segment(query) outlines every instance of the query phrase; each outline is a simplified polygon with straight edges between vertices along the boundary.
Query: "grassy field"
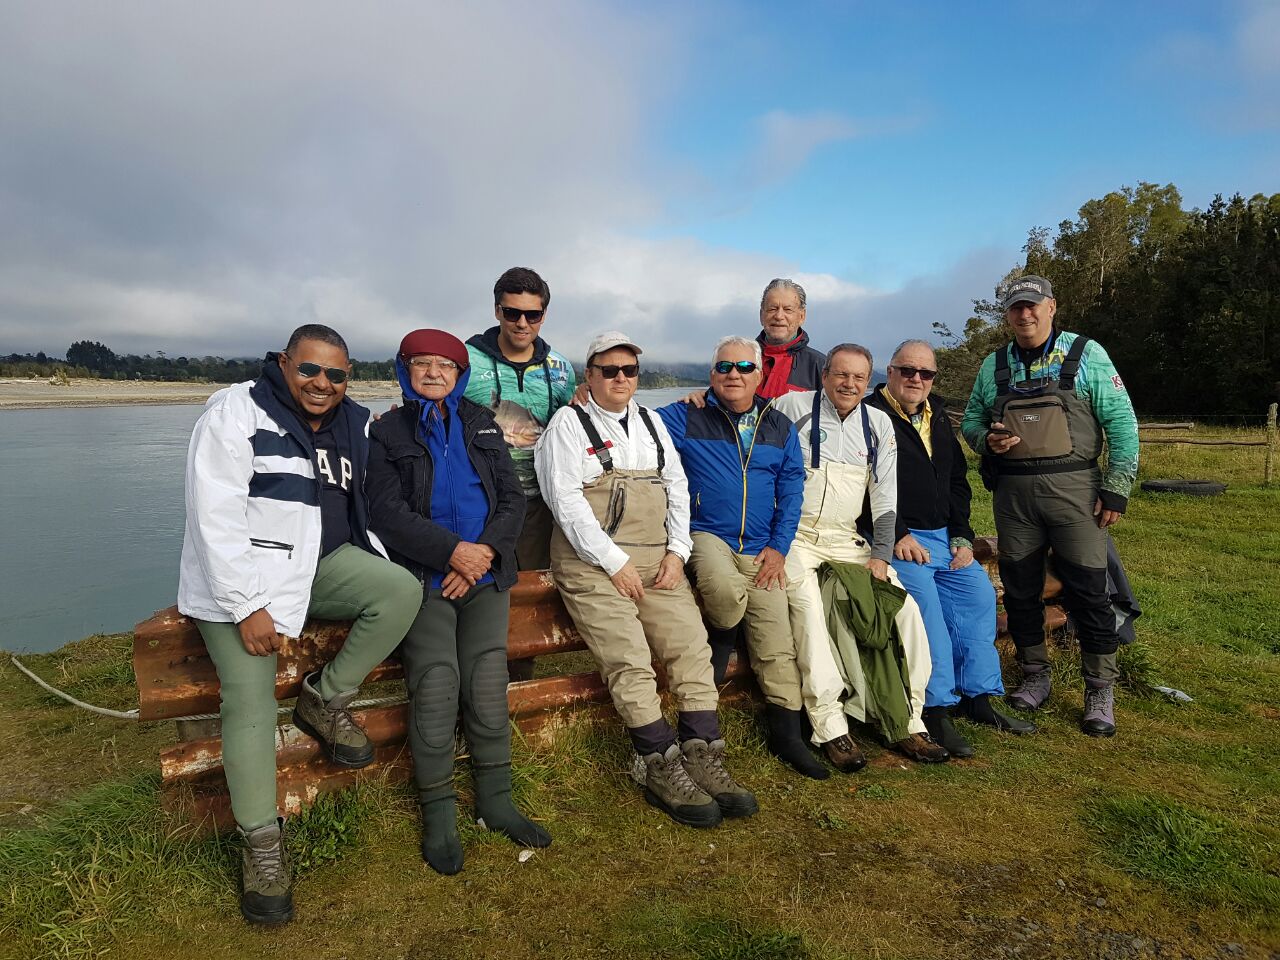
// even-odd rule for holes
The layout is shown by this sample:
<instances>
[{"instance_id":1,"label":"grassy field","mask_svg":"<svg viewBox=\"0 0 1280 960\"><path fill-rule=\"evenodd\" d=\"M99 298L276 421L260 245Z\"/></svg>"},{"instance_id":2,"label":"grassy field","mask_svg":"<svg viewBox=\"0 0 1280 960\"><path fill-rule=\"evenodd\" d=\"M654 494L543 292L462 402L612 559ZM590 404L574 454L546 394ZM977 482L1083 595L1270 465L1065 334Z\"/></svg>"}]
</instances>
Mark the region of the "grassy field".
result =
<instances>
[{"instance_id":1,"label":"grassy field","mask_svg":"<svg viewBox=\"0 0 1280 960\"><path fill-rule=\"evenodd\" d=\"M298 918L286 929L248 930L236 912L237 853L228 842L198 838L159 811L154 756L172 729L92 717L42 694L6 662L0 668L0 956L35 957L439 957L815 958L982 958L1277 957L1280 935L1280 488L1261 487L1261 449L1145 447L1143 477L1209 477L1230 483L1226 496L1212 499L1137 494L1115 534L1142 604L1138 646L1125 653L1126 685L1118 700L1118 737L1098 742L1077 733L1082 696L1071 650L1060 651L1055 692L1036 736L1020 740L966 726L979 751L973 760L928 768L908 764L862 737L873 760L864 773L817 783L791 775L767 754L751 716L726 710L734 771L759 794L761 814L708 832L681 828L646 805L626 775L628 754L617 727L575 726L548 748L517 747L518 794L554 835L554 845L521 864L514 846L467 827L465 871L453 878L438 877L419 860L416 810L406 789L376 783L327 800L291 825L298 862ZM133 704L128 636L93 638L27 662L52 681L88 701L121 708ZM1149 691L1153 681L1185 690L1195 702L1179 705ZM989 500L978 496L975 527L992 534Z\"/></svg>"}]
</instances>

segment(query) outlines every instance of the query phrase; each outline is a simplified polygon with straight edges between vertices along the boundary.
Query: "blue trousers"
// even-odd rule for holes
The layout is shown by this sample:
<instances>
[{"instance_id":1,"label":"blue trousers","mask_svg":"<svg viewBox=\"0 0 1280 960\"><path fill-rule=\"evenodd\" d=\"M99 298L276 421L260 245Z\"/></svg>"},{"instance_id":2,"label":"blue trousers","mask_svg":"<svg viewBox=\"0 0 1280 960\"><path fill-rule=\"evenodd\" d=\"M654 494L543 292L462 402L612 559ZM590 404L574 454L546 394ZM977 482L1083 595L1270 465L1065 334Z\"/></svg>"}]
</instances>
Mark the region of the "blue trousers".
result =
<instances>
[{"instance_id":1,"label":"blue trousers","mask_svg":"<svg viewBox=\"0 0 1280 960\"><path fill-rule=\"evenodd\" d=\"M926 707L955 705L961 695L1004 694L999 657L994 645L996 614L995 590L983 566L975 561L963 569L952 571L948 531L944 528L936 530L910 530L915 539L930 555L930 563L922 564L894 559L892 565L904 587L919 605L926 629L933 665L925 701Z\"/></svg>"}]
</instances>

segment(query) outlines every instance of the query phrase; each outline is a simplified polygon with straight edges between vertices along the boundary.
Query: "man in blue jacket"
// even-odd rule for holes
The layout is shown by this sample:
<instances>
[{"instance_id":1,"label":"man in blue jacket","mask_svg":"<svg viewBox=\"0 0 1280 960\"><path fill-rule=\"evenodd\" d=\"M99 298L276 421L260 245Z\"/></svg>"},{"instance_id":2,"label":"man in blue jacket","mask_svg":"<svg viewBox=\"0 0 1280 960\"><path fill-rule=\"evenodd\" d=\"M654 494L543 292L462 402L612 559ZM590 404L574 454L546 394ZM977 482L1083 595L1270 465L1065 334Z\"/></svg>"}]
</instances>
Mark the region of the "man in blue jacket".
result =
<instances>
[{"instance_id":1,"label":"man in blue jacket","mask_svg":"<svg viewBox=\"0 0 1280 960\"><path fill-rule=\"evenodd\" d=\"M753 669L766 699L772 752L803 775L826 779L828 770L812 756L801 735L801 680L789 621L784 563L798 524L806 474L792 423L772 408L772 401L755 396L763 375L759 343L732 335L721 340L715 353L704 407L678 402L658 410L681 457L689 485L693 580L703 601L717 686L723 681L739 624L744 622Z\"/></svg>"}]
</instances>

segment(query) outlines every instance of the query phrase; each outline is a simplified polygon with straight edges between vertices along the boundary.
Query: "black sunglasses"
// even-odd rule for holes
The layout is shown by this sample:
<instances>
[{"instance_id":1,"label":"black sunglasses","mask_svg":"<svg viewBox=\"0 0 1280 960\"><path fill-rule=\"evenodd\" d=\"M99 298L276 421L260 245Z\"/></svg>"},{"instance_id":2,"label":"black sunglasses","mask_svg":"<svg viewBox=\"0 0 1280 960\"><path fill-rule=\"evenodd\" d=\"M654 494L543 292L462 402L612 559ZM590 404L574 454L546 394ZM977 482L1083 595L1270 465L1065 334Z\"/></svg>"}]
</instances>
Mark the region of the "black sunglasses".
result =
<instances>
[{"instance_id":1,"label":"black sunglasses","mask_svg":"<svg viewBox=\"0 0 1280 960\"><path fill-rule=\"evenodd\" d=\"M933 370L907 366L894 365L892 368L896 370L902 377L909 380L918 375L923 382L931 382L936 376L938 370Z\"/></svg>"},{"instance_id":2,"label":"black sunglasses","mask_svg":"<svg viewBox=\"0 0 1280 960\"><path fill-rule=\"evenodd\" d=\"M535 325L541 323L544 317L545 310L541 309L537 310L531 310L505 306L501 306L502 315L504 320L511 323L517 323L522 316L526 318L527 322L531 325Z\"/></svg>"},{"instance_id":3,"label":"black sunglasses","mask_svg":"<svg viewBox=\"0 0 1280 960\"><path fill-rule=\"evenodd\" d=\"M735 369L742 375L748 375L757 369L756 362L743 360L735 361L722 360L716 362L713 367L714 371L719 374L726 375Z\"/></svg>"},{"instance_id":4,"label":"black sunglasses","mask_svg":"<svg viewBox=\"0 0 1280 960\"><path fill-rule=\"evenodd\" d=\"M590 364L591 366L599 370L604 378L608 380L614 379L620 371L627 379L634 379L638 377L640 367L638 363L622 365L611 364L607 365Z\"/></svg>"},{"instance_id":5,"label":"black sunglasses","mask_svg":"<svg viewBox=\"0 0 1280 960\"><path fill-rule=\"evenodd\" d=\"M341 368L331 367L324 367L313 362L294 362L295 368L300 376L307 379L315 378L323 371L331 384L338 385L346 381L349 373ZM286 352L285 356L294 361Z\"/></svg>"}]
</instances>

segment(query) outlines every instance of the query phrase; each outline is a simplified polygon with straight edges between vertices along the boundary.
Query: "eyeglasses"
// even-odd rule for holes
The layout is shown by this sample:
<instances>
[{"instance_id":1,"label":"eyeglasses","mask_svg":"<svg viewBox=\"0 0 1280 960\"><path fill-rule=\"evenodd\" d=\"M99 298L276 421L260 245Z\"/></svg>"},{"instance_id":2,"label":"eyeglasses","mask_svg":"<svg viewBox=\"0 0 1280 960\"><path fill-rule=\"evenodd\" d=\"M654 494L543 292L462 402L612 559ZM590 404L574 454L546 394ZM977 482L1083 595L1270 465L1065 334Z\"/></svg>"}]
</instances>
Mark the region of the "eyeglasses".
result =
<instances>
[{"instance_id":1,"label":"eyeglasses","mask_svg":"<svg viewBox=\"0 0 1280 960\"><path fill-rule=\"evenodd\" d=\"M511 323L517 323L523 315L529 325L536 325L543 322L545 310L541 309L537 310L531 310L505 306L501 306L502 315L504 320Z\"/></svg>"},{"instance_id":2,"label":"eyeglasses","mask_svg":"<svg viewBox=\"0 0 1280 960\"><path fill-rule=\"evenodd\" d=\"M324 367L313 362L295 362L286 352L284 355L292 361L298 374L305 379L311 379L317 377L323 371L329 382L335 385L340 385L348 379L348 372L342 368L332 367Z\"/></svg>"},{"instance_id":3,"label":"eyeglasses","mask_svg":"<svg viewBox=\"0 0 1280 960\"><path fill-rule=\"evenodd\" d=\"M756 362L743 360L737 361L720 360L714 364L713 369L717 374L726 375L735 369L743 376L749 375L757 369Z\"/></svg>"},{"instance_id":4,"label":"eyeglasses","mask_svg":"<svg viewBox=\"0 0 1280 960\"><path fill-rule=\"evenodd\" d=\"M591 364L591 366L600 371L604 379L610 380L615 379L620 372L628 379L634 379L638 377L640 368L638 363L634 363L623 365L616 365L612 364L606 365Z\"/></svg>"},{"instance_id":5,"label":"eyeglasses","mask_svg":"<svg viewBox=\"0 0 1280 960\"><path fill-rule=\"evenodd\" d=\"M910 380L918 375L923 382L931 382L936 376L937 370L926 369L909 366L892 365L890 368L895 370L905 379Z\"/></svg>"},{"instance_id":6,"label":"eyeglasses","mask_svg":"<svg viewBox=\"0 0 1280 960\"><path fill-rule=\"evenodd\" d=\"M426 370L436 367L446 370L459 370L459 364L450 359L433 356L416 356L405 361L408 366L420 370Z\"/></svg>"}]
</instances>

